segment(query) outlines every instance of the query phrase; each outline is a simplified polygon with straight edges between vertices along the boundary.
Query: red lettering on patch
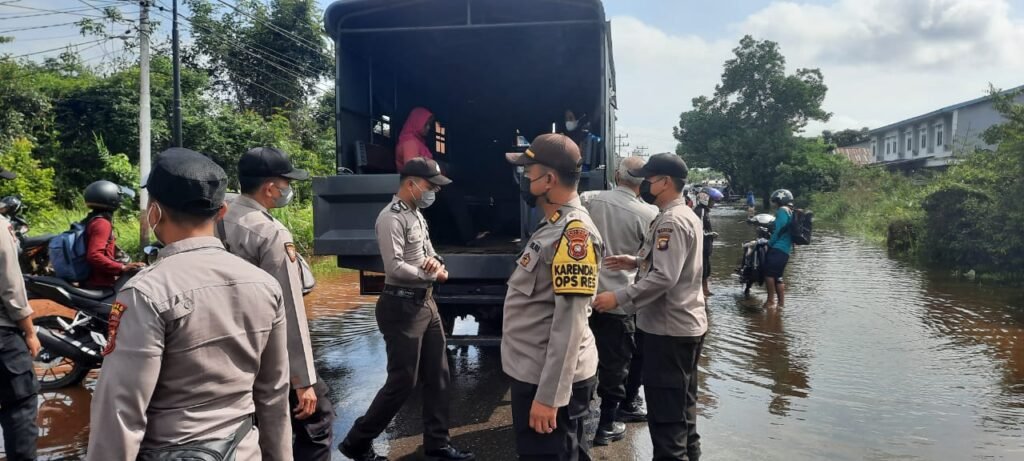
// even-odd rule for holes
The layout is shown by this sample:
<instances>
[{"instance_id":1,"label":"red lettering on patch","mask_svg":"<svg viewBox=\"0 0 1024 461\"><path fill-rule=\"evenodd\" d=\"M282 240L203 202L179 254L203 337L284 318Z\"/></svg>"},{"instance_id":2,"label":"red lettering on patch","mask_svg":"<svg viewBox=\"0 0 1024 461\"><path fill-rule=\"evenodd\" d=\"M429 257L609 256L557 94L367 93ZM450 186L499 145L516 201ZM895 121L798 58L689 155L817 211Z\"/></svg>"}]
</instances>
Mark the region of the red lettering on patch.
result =
<instances>
[{"instance_id":1,"label":"red lettering on patch","mask_svg":"<svg viewBox=\"0 0 1024 461\"><path fill-rule=\"evenodd\" d=\"M107 344L102 351L102 355L106 356L112 352L115 347L117 331L119 326L121 317L127 306L119 302L115 302L112 306L108 321L108 333Z\"/></svg>"}]
</instances>

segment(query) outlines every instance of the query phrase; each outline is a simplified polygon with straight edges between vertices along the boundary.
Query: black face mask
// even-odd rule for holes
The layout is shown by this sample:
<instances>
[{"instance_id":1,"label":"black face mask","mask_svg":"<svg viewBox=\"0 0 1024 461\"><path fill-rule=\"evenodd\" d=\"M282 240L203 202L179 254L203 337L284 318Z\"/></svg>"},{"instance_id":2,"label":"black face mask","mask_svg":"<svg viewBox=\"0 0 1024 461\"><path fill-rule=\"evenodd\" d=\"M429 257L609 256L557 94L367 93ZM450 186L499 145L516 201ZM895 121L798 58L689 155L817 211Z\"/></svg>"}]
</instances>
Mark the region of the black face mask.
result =
<instances>
[{"instance_id":1,"label":"black face mask","mask_svg":"<svg viewBox=\"0 0 1024 461\"><path fill-rule=\"evenodd\" d=\"M532 180L524 174L519 182L520 188L520 194L522 199L528 206L532 208L536 206L538 200L538 196L533 195L530 190L530 188L533 182L542 178L537 178Z\"/></svg>"},{"instance_id":2,"label":"black face mask","mask_svg":"<svg viewBox=\"0 0 1024 461\"><path fill-rule=\"evenodd\" d=\"M648 180L645 179L640 186L640 198L649 204L654 204L657 197L651 193L651 189L652 183Z\"/></svg>"}]
</instances>

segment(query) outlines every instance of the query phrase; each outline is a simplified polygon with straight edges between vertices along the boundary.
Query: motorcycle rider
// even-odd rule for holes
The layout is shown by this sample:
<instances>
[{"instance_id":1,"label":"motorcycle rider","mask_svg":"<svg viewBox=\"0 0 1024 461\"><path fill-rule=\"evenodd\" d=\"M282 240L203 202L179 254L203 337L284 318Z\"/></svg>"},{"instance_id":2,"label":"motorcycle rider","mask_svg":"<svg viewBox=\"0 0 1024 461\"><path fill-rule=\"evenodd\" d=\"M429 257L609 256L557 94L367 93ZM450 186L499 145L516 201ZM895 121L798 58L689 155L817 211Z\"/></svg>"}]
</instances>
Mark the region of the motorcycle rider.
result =
<instances>
[{"instance_id":1,"label":"motorcycle rider","mask_svg":"<svg viewBox=\"0 0 1024 461\"><path fill-rule=\"evenodd\" d=\"M35 460L38 429L36 425L38 384L33 370L32 359L38 354L41 347L33 325L31 308L28 302L18 260L18 244L7 218L0 215L0 230L0 302L2 306L0 313L0 421L7 458L12 461ZM0 168L0 177L13 180L14 174Z\"/></svg>"},{"instance_id":2,"label":"motorcycle rider","mask_svg":"<svg viewBox=\"0 0 1024 461\"><path fill-rule=\"evenodd\" d=\"M783 279L783 275L793 248L792 237L789 230L792 218L794 197L790 190L780 189L772 193L770 200L773 206L777 207L775 225L771 238L767 243L769 248L763 268L768 296L763 306L767 309L784 306L785 300L785 285Z\"/></svg>"},{"instance_id":3,"label":"motorcycle rider","mask_svg":"<svg viewBox=\"0 0 1024 461\"><path fill-rule=\"evenodd\" d=\"M83 196L86 204L91 210L83 221L87 224L84 236L87 240L86 260L90 268L89 277L83 284L86 288L97 289L108 289L113 287L117 278L125 273L145 267L145 263L135 262L126 264L116 260L116 237L113 231L113 215L126 198L134 198L134 191L105 180L92 182L84 191Z\"/></svg>"}]
</instances>

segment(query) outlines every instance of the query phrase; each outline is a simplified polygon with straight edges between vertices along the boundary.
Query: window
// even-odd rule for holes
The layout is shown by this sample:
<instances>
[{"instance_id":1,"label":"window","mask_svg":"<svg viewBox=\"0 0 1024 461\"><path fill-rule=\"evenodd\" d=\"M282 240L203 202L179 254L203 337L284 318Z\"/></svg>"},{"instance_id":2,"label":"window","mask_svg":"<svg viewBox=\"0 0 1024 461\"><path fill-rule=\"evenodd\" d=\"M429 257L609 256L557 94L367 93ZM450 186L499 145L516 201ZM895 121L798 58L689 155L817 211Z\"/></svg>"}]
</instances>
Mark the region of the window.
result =
<instances>
[{"instance_id":1,"label":"window","mask_svg":"<svg viewBox=\"0 0 1024 461\"><path fill-rule=\"evenodd\" d=\"M444 126L439 122L435 122L435 151L437 154L444 155L446 154L446 130Z\"/></svg>"},{"instance_id":2,"label":"window","mask_svg":"<svg viewBox=\"0 0 1024 461\"><path fill-rule=\"evenodd\" d=\"M922 153L927 147L927 128L923 128L921 129L920 130L920 142L919 149Z\"/></svg>"},{"instance_id":3,"label":"window","mask_svg":"<svg viewBox=\"0 0 1024 461\"><path fill-rule=\"evenodd\" d=\"M871 144L872 156L876 157L877 159L877 143L873 141Z\"/></svg>"},{"instance_id":4,"label":"window","mask_svg":"<svg viewBox=\"0 0 1024 461\"><path fill-rule=\"evenodd\" d=\"M390 116L386 115L382 115L380 119L374 120L373 133L380 136L387 138L391 138L391 131Z\"/></svg>"},{"instance_id":5,"label":"window","mask_svg":"<svg viewBox=\"0 0 1024 461\"><path fill-rule=\"evenodd\" d=\"M939 124L935 126L935 131L936 135L935 138L936 139L935 143L936 147L942 149L944 145L943 134L943 124Z\"/></svg>"}]
</instances>

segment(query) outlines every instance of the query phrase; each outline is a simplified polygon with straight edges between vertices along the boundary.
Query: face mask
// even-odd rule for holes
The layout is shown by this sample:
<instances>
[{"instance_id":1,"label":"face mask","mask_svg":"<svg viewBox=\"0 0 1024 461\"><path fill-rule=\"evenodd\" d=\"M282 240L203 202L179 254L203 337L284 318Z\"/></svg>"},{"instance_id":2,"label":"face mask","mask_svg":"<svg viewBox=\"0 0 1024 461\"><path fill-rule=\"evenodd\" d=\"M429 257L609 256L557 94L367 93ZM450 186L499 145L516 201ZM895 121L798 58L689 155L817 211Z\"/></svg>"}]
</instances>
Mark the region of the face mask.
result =
<instances>
[{"instance_id":1,"label":"face mask","mask_svg":"<svg viewBox=\"0 0 1024 461\"><path fill-rule=\"evenodd\" d=\"M521 197L528 206L532 208L536 206L538 198L538 196L533 195L530 189L533 182L541 179L542 178L531 179L524 174L520 183L520 193Z\"/></svg>"},{"instance_id":2,"label":"face mask","mask_svg":"<svg viewBox=\"0 0 1024 461\"><path fill-rule=\"evenodd\" d=\"M275 200L274 205L277 208L285 207L291 202L294 196L294 190L289 186L282 187L275 184L273 185L279 190L280 194Z\"/></svg>"},{"instance_id":3,"label":"face mask","mask_svg":"<svg viewBox=\"0 0 1024 461\"><path fill-rule=\"evenodd\" d=\"M147 213L147 221L151 236L158 242L162 244L163 243L156 231L156 227L162 219L162 210L159 205L154 203L149 209L151 211ZM158 213L158 217L155 221L150 218L151 212L155 208Z\"/></svg>"},{"instance_id":4,"label":"face mask","mask_svg":"<svg viewBox=\"0 0 1024 461\"><path fill-rule=\"evenodd\" d=\"M420 198L414 200L415 205L420 209L425 209L430 207L434 203L436 199L436 195L433 190L429 190L425 191L418 186L414 181L413 184L415 188L420 191Z\"/></svg>"},{"instance_id":5,"label":"face mask","mask_svg":"<svg viewBox=\"0 0 1024 461\"><path fill-rule=\"evenodd\" d=\"M653 204L656 202L657 196L652 194L651 190L652 184L650 181L645 179L640 186L640 196L642 200L649 204Z\"/></svg>"},{"instance_id":6,"label":"face mask","mask_svg":"<svg viewBox=\"0 0 1024 461\"><path fill-rule=\"evenodd\" d=\"M578 122L576 121L566 121L565 124L567 131L574 131L576 130L578 126Z\"/></svg>"}]
</instances>

